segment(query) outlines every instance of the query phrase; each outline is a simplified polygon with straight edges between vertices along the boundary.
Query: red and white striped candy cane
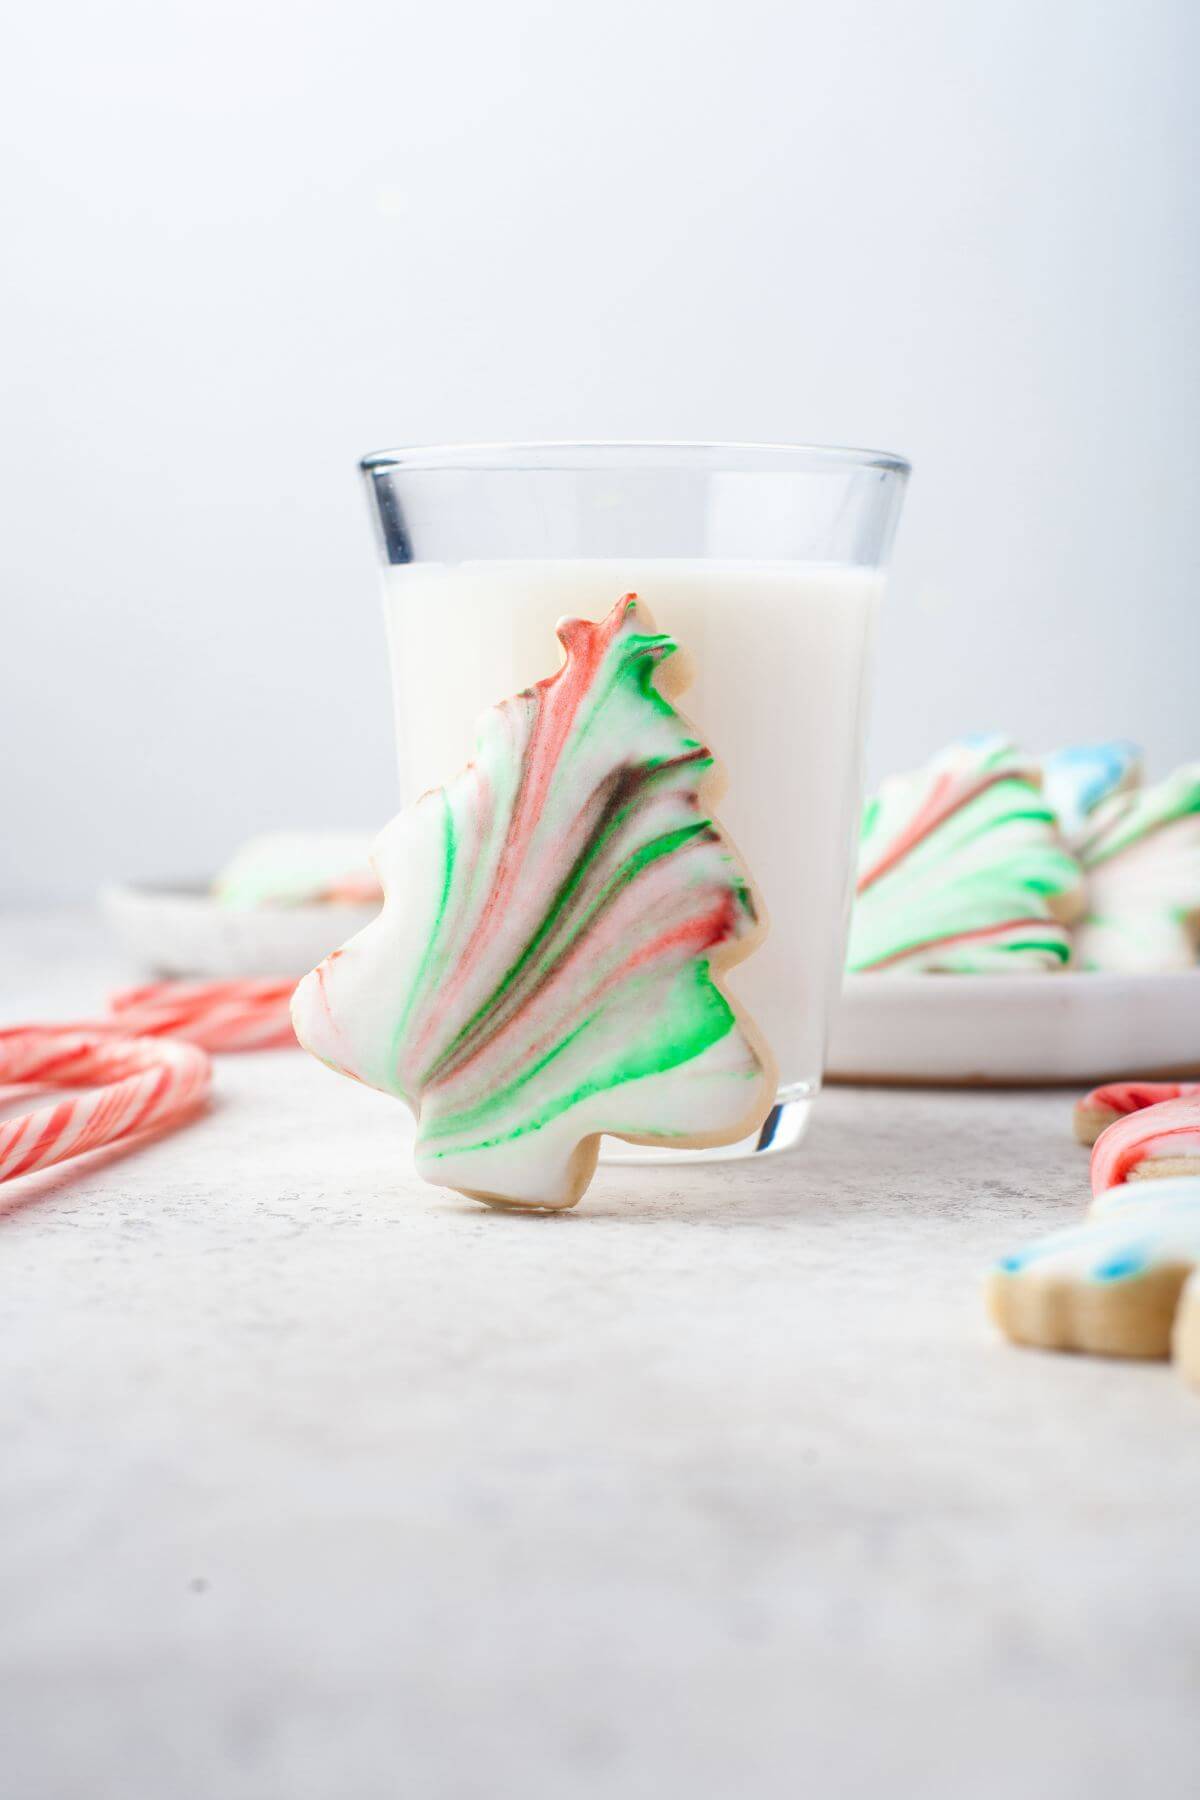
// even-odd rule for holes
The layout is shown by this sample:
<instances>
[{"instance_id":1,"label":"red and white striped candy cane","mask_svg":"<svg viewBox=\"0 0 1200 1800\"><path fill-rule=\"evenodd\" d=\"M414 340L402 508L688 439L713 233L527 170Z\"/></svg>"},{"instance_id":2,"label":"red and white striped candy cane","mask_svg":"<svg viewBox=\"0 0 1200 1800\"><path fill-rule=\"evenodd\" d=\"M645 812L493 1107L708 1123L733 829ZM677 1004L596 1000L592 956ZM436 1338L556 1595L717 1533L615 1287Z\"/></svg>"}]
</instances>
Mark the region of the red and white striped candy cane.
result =
<instances>
[{"instance_id":1,"label":"red and white striped candy cane","mask_svg":"<svg viewBox=\"0 0 1200 1800\"><path fill-rule=\"evenodd\" d=\"M178 1122L208 1095L211 1071L209 1056L195 1044L163 1039L119 1038L109 1030L50 1025L0 1030L0 1088L30 1086L92 1089L0 1122L0 1183L164 1125Z\"/></svg>"},{"instance_id":2,"label":"red and white striped candy cane","mask_svg":"<svg viewBox=\"0 0 1200 1800\"><path fill-rule=\"evenodd\" d=\"M128 989L113 995L108 1002L117 1026L130 1034L177 1036L217 1054L296 1045L289 1010L295 979L242 979L202 982L166 981Z\"/></svg>"}]
</instances>

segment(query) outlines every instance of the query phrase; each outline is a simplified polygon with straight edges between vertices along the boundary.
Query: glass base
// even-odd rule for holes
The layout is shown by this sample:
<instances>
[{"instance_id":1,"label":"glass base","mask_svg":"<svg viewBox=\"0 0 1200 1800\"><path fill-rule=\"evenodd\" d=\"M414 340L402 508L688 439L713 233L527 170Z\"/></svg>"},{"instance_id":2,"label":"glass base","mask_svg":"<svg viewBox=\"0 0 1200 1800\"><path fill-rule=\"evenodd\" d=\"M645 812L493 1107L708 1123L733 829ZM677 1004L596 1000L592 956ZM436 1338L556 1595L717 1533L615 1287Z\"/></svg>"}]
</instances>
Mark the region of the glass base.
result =
<instances>
[{"instance_id":1,"label":"glass base","mask_svg":"<svg viewBox=\"0 0 1200 1800\"><path fill-rule=\"evenodd\" d=\"M603 1138L599 1158L601 1165L656 1165L743 1160L759 1156L780 1154L795 1148L805 1134L820 1084L814 1081L794 1083L779 1089L774 1106L758 1132L731 1144L703 1149L671 1148L632 1144L610 1137Z\"/></svg>"}]
</instances>

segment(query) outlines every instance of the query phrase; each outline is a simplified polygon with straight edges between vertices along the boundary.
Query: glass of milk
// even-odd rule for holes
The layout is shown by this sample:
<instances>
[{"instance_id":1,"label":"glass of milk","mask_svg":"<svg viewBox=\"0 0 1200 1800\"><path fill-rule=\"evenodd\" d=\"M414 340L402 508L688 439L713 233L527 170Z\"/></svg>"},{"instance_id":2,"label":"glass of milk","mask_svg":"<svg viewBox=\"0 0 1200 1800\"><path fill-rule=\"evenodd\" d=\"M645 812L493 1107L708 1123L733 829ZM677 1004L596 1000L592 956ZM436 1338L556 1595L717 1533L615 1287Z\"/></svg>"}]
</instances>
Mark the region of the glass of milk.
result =
<instances>
[{"instance_id":1,"label":"glass of milk","mask_svg":"<svg viewBox=\"0 0 1200 1800\"><path fill-rule=\"evenodd\" d=\"M405 448L372 454L362 461L385 570L385 600L404 802L453 777L472 756L477 719L486 708L553 673L563 658L553 628L563 614L599 620L625 592L635 592L686 653L694 681L677 703L725 770L727 785L715 811L754 879L771 922L763 945L722 979L764 1034L776 1056L781 1081L776 1107L756 1137L721 1150L667 1152L610 1143L612 1161L738 1156L787 1149L799 1141L821 1080L827 1029L841 979L860 801L866 677L875 615L908 472L903 458L874 451L793 446L608 443Z\"/></svg>"}]
</instances>

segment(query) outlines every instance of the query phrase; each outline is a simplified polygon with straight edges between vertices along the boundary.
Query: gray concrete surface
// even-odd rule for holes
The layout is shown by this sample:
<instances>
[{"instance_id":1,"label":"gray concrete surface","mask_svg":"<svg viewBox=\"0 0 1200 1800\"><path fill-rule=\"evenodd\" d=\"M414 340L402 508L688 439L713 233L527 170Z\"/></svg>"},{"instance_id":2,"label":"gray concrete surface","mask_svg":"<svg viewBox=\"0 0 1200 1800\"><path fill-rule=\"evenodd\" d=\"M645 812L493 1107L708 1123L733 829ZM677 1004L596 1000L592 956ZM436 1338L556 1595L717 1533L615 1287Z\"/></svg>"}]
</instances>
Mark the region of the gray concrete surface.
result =
<instances>
[{"instance_id":1,"label":"gray concrete surface","mask_svg":"<svg viewBox=\"0 0 1200 1800\"><path fill-rule=\"evenodd\" d=\"M1184 1797L1200 1790L1200 1403L1168 1371L1019 1352L995 1341L980 1311L979 1276L995 1253L1084 1204L1086 1156L1071 1143L1065 1096L829 1092L800 1153L758 1165L604 1172L577 1214L550 1218L495 1215L413 1181L400 1109L287 1052L220 1062L218 1102L204 1121L131 1154L17 1183L0 1194L0 1790L14 1800L570 1800L729 1796ZM5 1017L89 1011L119 973L83 926L0 917Z\"/></svg>"}]
</instances>

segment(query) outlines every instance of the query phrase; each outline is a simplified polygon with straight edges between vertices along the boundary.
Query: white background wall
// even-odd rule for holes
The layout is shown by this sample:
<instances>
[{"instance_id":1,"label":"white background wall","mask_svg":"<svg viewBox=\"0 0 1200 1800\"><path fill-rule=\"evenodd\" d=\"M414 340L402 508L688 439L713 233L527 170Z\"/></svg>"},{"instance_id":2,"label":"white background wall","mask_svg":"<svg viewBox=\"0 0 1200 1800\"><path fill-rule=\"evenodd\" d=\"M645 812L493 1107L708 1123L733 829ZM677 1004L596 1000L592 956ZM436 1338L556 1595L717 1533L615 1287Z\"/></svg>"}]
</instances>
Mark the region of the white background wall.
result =
<instances>
[{"instance_id":1,"label":"white background wall","mask_svg":"<svg viewBox=\"0 0 1200 1800\"><path fill-rule=\"evenodd\" d=\"M21 10L0 76L5 294L0 306L4 801L0 894L87 894L104 875L204 872L250 831L276 823L380 822L393 803L390 729L370 538L353 463L364 448L434 439L663 436L861 442L909 452L917 465L881 650L874 766L916 759L959 730L1001 725L1035 744L1115 730L1141 736L1158 768L1199 752L1200 598L1193 550L1200 390L1196 88L1200 11L1193 0L499 0L171 0L62 1Z\"/></svg>"}]
</instances>

